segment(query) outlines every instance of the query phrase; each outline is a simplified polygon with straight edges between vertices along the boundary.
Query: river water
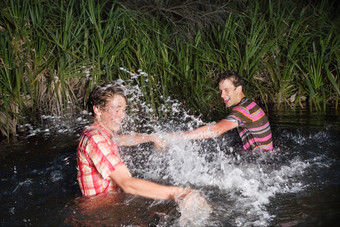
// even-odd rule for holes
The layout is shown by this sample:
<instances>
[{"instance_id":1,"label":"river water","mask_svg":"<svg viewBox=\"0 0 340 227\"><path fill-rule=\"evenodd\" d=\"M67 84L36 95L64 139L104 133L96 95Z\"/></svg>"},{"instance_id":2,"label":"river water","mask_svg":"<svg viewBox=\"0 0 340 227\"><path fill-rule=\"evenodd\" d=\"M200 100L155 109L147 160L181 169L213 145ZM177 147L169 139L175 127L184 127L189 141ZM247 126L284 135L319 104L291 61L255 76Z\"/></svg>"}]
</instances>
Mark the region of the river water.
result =
<instances>
[{"instance_id":1,"label":"river water","mask_svg":"<svg viewBox=\"0 0 340 227\"><path fill-rule=\"evenodd\" d=\"M159 201L123 194L105 194L90 198L82 198L76 179L76 150L80 134L84 126L89 123L86 111L61 118L44 116L39 127L27 125L22 126L23 135L10 142L2 141L0 149L1 201L0 220L1 226L12 226L25 225L44 226L48 225L59 226L106 225L127 226L299 226L336 226L340 211L340 117L337 113L319 114L302 111L291 111L269 114L274 138L275 151L266 153L247 153L240 150L241 143L236 131L229 132L218 138L200 141L174 142L163 152L156 151L152 144L144 144L132 147L122 147L119 152L134 176L163 184L180 185L193 188L205 198L210 207L209 209L193 202L193 209L184 209L174 201ZM166 120L154 119L151 114L152 110L138 99L139 105L133 105L140 96L130 92L129 102L131 107L123 127L123 132L154 132L158 133L190 129L205 124L198 118L187 114L176 101L166 100L170 107Z\"/></svg>"}]
</instances>

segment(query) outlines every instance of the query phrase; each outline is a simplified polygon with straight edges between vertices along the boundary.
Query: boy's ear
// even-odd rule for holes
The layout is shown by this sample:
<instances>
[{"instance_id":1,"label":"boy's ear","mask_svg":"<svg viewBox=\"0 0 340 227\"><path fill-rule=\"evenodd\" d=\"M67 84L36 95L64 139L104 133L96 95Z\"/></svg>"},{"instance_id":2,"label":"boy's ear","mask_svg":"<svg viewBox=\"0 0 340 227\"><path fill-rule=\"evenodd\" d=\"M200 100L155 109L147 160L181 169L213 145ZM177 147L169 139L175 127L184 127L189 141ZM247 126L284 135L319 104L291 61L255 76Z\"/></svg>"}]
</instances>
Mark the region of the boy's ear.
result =
<instances>
[{"instance_id":1,"label":"boy's ear","mask_svg":"<svg viewBox=\"0 0 340 227\"><path fill-rule=\"evenodd\" d=\"M236 88L238 92L242 92L243 88L242 85L240 85Z\"/></svg>"},{"instance_id":2,"label":"boy's ear","mask_svg":"<svg viewBox=\"0 0 340 227\"><path fill-rule=\"evenodd\" d=\"M96 116L100 116L101 112L100 108L96 107L98 106L93 106L93 111L95 115Z\"/></svg>"}]
</instances>

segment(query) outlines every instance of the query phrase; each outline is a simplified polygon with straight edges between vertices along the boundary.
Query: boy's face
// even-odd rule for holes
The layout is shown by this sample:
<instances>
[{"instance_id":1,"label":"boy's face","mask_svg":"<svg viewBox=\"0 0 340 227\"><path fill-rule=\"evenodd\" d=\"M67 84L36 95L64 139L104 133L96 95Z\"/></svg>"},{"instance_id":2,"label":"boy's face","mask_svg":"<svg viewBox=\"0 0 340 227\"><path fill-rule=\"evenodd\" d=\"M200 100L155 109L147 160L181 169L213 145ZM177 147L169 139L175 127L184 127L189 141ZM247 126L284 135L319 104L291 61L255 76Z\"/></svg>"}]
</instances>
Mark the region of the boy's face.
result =
<instances>
[{"instance_id":1,"label":"boy's face","mask_svg":"<svg viewBox=\"0 0 340 227\"><path fill-rule=\"evenodd\" d=\"M241 101L240 99L242 92L242 86L235 87L233 83L230 79L225 79L219 83L219 89L221 97L223 100L227 108L228 107L234 106L237 104Z\"/></svg>"},{"instance_id":2,"label":"boy's face","mask_svg":"<svg viewBox=\"0 0 340 227\"><path fill-rule=\"evenodd\" d=\"M123 120L125 116L127 103L124 97L120 95L114 95L113 98L109 99L104 109L103 110L99 108L95 107L94 106L96 113L96 120L104 127L114 132L115 132L119 131Z\"/></svg>"}]
</instances>

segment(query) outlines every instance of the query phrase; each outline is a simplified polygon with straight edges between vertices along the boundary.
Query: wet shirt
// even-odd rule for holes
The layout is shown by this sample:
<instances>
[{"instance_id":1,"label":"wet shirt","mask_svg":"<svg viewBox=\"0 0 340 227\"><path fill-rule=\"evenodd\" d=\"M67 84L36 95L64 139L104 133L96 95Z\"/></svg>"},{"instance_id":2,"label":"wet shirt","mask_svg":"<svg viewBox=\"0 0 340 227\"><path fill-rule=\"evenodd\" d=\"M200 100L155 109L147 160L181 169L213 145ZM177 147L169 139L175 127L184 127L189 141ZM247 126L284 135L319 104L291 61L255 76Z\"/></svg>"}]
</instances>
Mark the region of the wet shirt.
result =
<instances>
[{"instance_id":1,"label":"wet shirt","mask_svg":"<svg viewBox=\"0 0 340 227\"><path fill-rule=\"evenodd\" d=\"M232 121L236 122L238 125L237 129L245 150L272 150L273 148L272 135L270 125L267 117L264 111L254 102L245 97L241 101L238 105L233 107L225 120Z\"/></svg>"},{"instance_id":2,"label":"wet shirt","mask_svg":"<svg viewBox=\"0 0 340 227\"><path fill-rule=\"evenodd\" d=\"M95 195L100 193L119 189L117 184L113 182L109 176L116 168L119 165L125 165L120 158L116 144L112 140L112 135L106 129L99 125L93 124L94 125L87 126L83 132L78 148L78 154L77 158L78 166L77 178L81 191L84 196L88 196Z\"/></svg>"}]
</instances>

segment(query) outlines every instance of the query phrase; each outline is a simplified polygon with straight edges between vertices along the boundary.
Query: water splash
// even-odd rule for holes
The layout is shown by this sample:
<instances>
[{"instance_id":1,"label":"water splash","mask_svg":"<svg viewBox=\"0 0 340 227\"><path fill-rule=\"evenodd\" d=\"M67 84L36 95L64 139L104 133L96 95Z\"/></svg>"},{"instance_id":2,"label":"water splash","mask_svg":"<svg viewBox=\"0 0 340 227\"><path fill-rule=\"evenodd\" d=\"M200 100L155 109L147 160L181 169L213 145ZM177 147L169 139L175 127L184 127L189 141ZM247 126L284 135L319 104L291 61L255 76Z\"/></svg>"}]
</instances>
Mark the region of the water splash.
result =
<instances>
[{"instance_id":1,"label":"water splash","mask_svg":"<svg viewBox=\"0 0 340 227\"><path fill-rule=\"evenodd\" d=\"M238 226L268 226L275 216L269 213L267 206L277 193L296 193L308 186L302 179L305 173L313 167L327 166L323 157L313 154L311 158L300 157L301 150L292 151L293 147L278 147L276 151L256 154L243 152L231 146L232 142L238 139L236 134L228 135L220 138L198 141L177 141L170 144L167 150L161 153L155 152L151 146L139 146L133 149L140 150L146 156L124 153L124 158L136 175L149 179L179 185L190 186L200 190L209 199L211 188L215 198L217 194L218 199L225 202L225 204L217 203L211 198L212 209L219 214L209 220L214 223L221 219L221 210L223 210L224 220L226 216L230 224ZM130 72L131 80L127 82L131 97L129 102L138 102L140 108L132 109L125 125L125 132L138 128L147 128L149 132L163 133L167 131L188 130L207 124L199 118L187 113L179 102L169 98L163 103L171 103L171 109L161 108L169 117L161 122L149 116L145 122L145 116L152 115L151 107L141 101L143 96L138 85L129 88L129 83L134 83L136 78L147 75L141 72L137 75ZM302 147L307 144L316 137L324 139L328 136L320 132L310 138L309 136L293 135L290 139L294 140L296 145ZM140 160L145 160L142 164Z\"/></svg>"},{"instance_id":2,"label":"water splash","mask_svg":"<svg viewBox=\"0 0 340 227\"><path fill-rule=\"evenodd\" d=\"M322 169L328 168L333 165L332 144L326 141L333 140L327 131L282 130L277 132L276 151L265 153L246 153L237 148L240 146L238 135L232 132L215 139L192 141L177 141L170 144L166 151L157 152L151 144L144 144L133 147L121 148L121 155L134 176L165 184L188 186L197 190L205 197L212 211L207 209L202 213L196 210L185 209L178 206L176 212L167 210L161 215L157 226L167 226L174 223L181 225L198 225L203 224L218 226L222 225L241 226L270 226L276 217L269 207L279 194L299 193L309 187L310 182L304 178ZM197 117L188 113L180 102L170 98L164 99L159 111L168 117L160 119L150 105L146 103L139 82L140 77L147 77L148 75L140 70L136 74L122 68L131 78L126 81L116 81L126 87L129 105L128 113L123 125L122 133L140 132L155 133L161 135L165 132L172 132L192 129L202 125L208 124ZM74 133L88 123L88 113L84 110L77 116L71 124L61 118L45 116L43 120L51 122L44 127L35 129L29 125L24 126L30 130L28 138L39 133L48 137L60 133ZM63 157L58 160L58 164L51 164L59 167L43 169L42 172L47 172L44 186L47 182L60 183L66 178L62 167L70 165L68 158ZM161 202L148 202L131 197L131 199L123 200L121 205L126 210L138 203L134 209L143 205L150 211L157 210L161 206L174 206ZM20 181L17 186L12 188L16 193L30 186L30 181ZM200 214L201 219L197 222L187 219L194 216ZM109 213L105 213L108 220L114 221L118 214L114 217ZM11 213L17 212L13 207ZM152 214L147 220L153 219ZM182 217L177 212L182 213Z\"/></svg>"}]
</instances>

